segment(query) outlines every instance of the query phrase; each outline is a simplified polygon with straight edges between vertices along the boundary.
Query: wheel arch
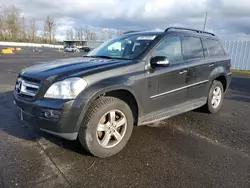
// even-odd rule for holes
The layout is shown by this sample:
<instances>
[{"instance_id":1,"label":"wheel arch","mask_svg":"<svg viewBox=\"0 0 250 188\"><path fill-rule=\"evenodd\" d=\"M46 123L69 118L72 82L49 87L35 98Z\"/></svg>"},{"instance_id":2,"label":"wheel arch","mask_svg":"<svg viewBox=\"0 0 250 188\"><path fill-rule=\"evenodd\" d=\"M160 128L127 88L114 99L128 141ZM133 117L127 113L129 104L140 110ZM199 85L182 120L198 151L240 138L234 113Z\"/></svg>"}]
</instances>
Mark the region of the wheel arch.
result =
<instances>
[{"instance_id":1,"label":"wheel arch","mask_svg":"<svg viewBox=\"0 0 250 188\"><path fill-rule=\"evenodd\" d=\"M217 77L213 80L215 80L221 82L223 87L224 91L225 92L227 88L227 80L225 75L221 75Z\"/></svg>"},{"instance_id":2,"label":"wheel arch","mask_svg":"<svg viewBox=\"0 0 250 188\"><path fill-rule=\"evenodd\" d=\"M210 82L209 87L210 88L212 83L213 83L214 80L220 81L221 82L223 86L224 92L227 90L228 83L226 82L228 82L227 79L227 73L225 68L221 66L216 68L211 72L210 76L210 80L209 78Z\"/></svg>"},{"instance_id":3,"label":"wheel arch","mask_svg":"<svg viewBox=\"0 0 250 188\"><path fill-rule=\"evenodd\" d=\"M77 132L79 131L81 124L86 113L89 108L93 102L94 101L100 97L109 96L115 97L120 99L127 103L131 109L134 119L134 123L137 124L138 118L142 112L141 111L140 104L135 94L132 89L126 86L114 86L103 89L102 89L96 92L88 99L86 103L82 109L79 117L77 123L76 128Z\"/></svg>"}]
</instances>

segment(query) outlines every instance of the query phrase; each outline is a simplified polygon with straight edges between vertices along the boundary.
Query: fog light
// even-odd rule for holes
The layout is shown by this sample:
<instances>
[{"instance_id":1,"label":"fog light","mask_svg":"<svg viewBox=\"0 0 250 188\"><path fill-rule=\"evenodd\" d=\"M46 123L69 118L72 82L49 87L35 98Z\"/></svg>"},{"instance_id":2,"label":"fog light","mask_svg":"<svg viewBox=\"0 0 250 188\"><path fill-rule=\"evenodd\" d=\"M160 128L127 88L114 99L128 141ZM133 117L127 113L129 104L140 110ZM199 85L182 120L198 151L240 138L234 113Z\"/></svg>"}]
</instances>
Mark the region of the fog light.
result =
<instances>
[{"instance_id":1,"label":"fog light","mask_svg":"<svg viewBox=\"0 0 250 188\"><path fill-rule=\"evenodd\" d=\"M45 110L43 111L43 115L45 118L52 119L53 118L54 119L58 119L60 116L60 111L52 110Z\"/></svg>"},{"instance_id":2,"label":"fog light","mask_svg":"<svg viewBox=\"0 0 250 188\"><path fill-rule=\"evenodd\" d=\"M44 111L44 115L46 118L50 118L51 116L51 112L50 111L46 111L45 113Z\"/></svg>"}]
</instances>

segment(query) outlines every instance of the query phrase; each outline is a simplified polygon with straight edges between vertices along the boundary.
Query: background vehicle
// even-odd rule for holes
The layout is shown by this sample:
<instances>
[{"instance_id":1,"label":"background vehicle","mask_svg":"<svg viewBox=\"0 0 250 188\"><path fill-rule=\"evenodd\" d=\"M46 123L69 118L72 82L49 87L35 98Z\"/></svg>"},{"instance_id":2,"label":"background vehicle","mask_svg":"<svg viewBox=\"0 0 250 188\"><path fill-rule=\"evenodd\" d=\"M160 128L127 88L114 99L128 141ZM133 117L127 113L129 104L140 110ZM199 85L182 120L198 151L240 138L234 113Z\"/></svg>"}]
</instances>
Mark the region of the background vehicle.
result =
<instances>
[{"instance_id":1,"label":"background vehicle","mask_svg":"<svg viewBox=\"0 0 250 188\"><path fill-rule=\"evenodd\" d=\"M14 101L21 109L23 119L39 126L41 130L71 140L79 139L83 147L93 155L104 158L115 154L123 149L131 135L134 125L143 125L168 118L201 107L212 114L218 112L222 105L225 93L231 80L230 59L218 39L214 34L197 30L171 27L162 32L136 32L122 35L101 45L82 58L68 59L34 66L23 70L18 76L14 96Z\"/></svg>"},{"instance_id":2,"label":"background vehicle","mask_svg":"<svg viewBox=\"0 0 250 188\"><path fill-rule=\"evenodd\" d=\"M80 52L80 50L75 46L70 46L68 47L67 47L63 50L66 52Z\"/></svg>"},{"instance_id":3,"label":"background vehicle","mask_svg":"<svg viewBox=\"0 0 250 188\"><path fill-rule=\"evenodd\" d=\"M78 49L81 51L85 52L89 52L93 49L87 46L83 46Z\"/></svg>"}]
</instances>

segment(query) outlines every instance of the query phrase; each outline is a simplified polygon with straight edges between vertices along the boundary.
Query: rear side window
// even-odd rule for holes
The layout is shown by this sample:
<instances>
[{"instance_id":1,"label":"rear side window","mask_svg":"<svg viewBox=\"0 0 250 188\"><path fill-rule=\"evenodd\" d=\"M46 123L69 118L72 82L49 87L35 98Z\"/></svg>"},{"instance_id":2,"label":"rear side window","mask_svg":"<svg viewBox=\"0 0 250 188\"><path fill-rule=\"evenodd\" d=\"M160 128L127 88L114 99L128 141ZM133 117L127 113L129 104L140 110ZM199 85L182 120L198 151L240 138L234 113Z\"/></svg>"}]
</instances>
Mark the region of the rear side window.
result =
<instances>
[{"instance_id":1,"label":"rear side window","mask_svg":"<svg viewBox=\"0 0 250 188\"><path fill-rule=\"evenodd\" d=\"M224 51L222 46L221 45L218 40L210 39L206 39L207 46L210 56L214 57L223 56L225 55L225 51Z\"/></svg>"},{"instance_id":2,"label":"rear side window","mask_svg":"<svg viewBox=\"0 0 250 188\"><path fill-rule=\"evenodd\" d=\"M204 58L204 52L201 40L201 38L195 37L184 37L182 42L183 48L183 53L186 60L200 58Z\"/></svg>"}]
</instances>

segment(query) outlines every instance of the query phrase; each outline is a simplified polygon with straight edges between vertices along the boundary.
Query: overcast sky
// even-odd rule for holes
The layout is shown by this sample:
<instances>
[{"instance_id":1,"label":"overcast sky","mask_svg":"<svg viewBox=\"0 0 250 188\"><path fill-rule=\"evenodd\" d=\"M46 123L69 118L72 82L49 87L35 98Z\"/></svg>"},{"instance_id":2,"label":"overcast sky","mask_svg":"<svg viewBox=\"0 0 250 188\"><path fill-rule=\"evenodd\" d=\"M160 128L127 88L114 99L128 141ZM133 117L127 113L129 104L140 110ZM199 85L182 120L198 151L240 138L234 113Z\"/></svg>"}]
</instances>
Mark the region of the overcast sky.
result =
<instances>
[{"instance_id":1,"label":"overcast sky","mask_svg":"<svg viewBox=\"0 0 250 188\"><path fill-rule=\"evenodd\" d=\"M247 37L250 33L250 0L8 0L10 1L0 0L0 5L6 5L10 4L18 6L27 18L34 18L38 21L43 21L48 14L55 19L59 25L57 35L63 35L63 34L67 28L77 28L86 26L112 28L126 30L133 30L135 29L142 30L163 29L171 25L178 26L185 26L202 29L204 21L205 12L208 12L207 30L213 31L220 35L228 35L226 36L236 35L242 37Z\"/></svg>"}]
</instances>

